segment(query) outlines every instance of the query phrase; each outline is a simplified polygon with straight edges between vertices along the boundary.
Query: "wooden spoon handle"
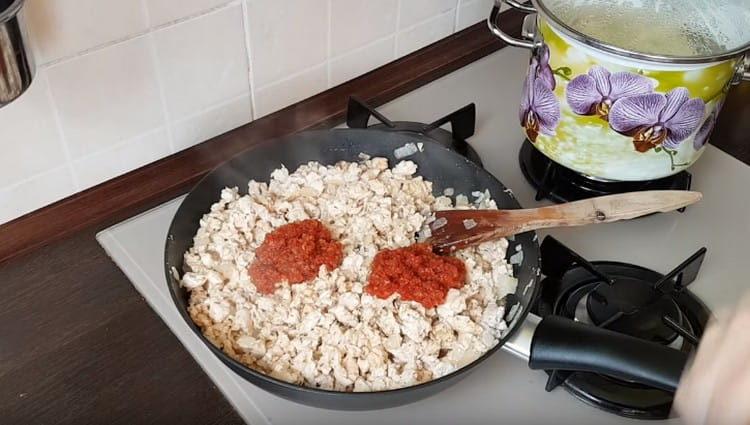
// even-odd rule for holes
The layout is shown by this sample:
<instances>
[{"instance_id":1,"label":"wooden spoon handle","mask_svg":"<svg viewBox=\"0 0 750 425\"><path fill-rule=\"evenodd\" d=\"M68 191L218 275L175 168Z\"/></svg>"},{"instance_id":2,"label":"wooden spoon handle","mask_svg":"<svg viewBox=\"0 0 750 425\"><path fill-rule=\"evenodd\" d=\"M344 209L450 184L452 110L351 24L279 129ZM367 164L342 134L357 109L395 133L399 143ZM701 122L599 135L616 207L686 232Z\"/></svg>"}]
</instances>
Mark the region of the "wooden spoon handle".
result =
<instances>
[{"instance_id":1,"label":"wooden spoon handle","mask_svg":"<svg viewBox=\"0 0 750 425\"><path fill-rule=\"evenodd\" d=\"M634 218L654 213L672 211L697 202L702 198L702 193L693 191L650 191L636 192L598 197L557 205L533 209L517 210L506 210L514 214L519 214L517 223L524 221L521 231L526 231L554 227L579 226L589 224L611 222Z\"/></svg>"}]
</instances>

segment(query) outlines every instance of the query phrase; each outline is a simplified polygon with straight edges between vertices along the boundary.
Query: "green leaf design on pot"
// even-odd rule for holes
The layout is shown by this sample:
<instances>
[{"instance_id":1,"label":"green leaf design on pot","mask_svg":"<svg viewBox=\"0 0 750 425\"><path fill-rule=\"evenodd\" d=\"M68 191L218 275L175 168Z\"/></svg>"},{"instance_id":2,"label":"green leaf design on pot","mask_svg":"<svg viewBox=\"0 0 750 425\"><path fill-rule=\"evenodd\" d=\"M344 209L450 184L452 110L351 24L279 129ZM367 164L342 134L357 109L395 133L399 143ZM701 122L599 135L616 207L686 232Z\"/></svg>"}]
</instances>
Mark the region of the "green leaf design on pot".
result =
<instances>
[{"instance_id":1,"label":"green leaf design on pot","mask_svg":"<svg viewBox=\"0 0 750 425\"><path fill-rule=\"evenodd\" d=\"M690 136L699 126L704 116L705 104L701 98L689 98L688 90L684 88L676 88L666 94L654 93L624 98L614 103L609 116L609 121L611 128L622 134L633 137L634 149L642 153L661 145L666 150L677 150L681 142Z\"/></svg>"},{"instance_id":2,"label":"green leaf design on pot","mask_svg":"<svg viewBox=\"0 0 750 425\"><path fill-rule=\"evenodd\" d=\"M577 115L596 115L605 121L609 119L610 110L617 101L627 97L651 93L654 88L654 83L649 79L643 76L628 72L619 72L611 73L602 66L592 66L586 74L577 76L567 85L566 96L568 104Z\"/></svg>"},{"instance_id":3,"label":"green leaf design on pot","mask_svg":"<svg viewBox=\"0 0 750 425\"><path fill-rule=\"evenodd\" d=\"M572 71L569 67L563 66L564 67L560 67L553 70L553 74L558 76L562 78L567 81L570 81L570 76L572 75Z\"/></svg>"},{"instance_id":4,"label":"green leaf design on pot","mask_svg":"<svg viewBox=\"0 0 750 425\"><path fill-rule=\"evenodd\" d=\"M677 151L669 149L663 149L662 151L666 153L670 160L671 171L672 170L673 171L681 167L685 167L691 164L687 163L675 163L675 157L678 153Z\"/></svg>"}]
</instances>

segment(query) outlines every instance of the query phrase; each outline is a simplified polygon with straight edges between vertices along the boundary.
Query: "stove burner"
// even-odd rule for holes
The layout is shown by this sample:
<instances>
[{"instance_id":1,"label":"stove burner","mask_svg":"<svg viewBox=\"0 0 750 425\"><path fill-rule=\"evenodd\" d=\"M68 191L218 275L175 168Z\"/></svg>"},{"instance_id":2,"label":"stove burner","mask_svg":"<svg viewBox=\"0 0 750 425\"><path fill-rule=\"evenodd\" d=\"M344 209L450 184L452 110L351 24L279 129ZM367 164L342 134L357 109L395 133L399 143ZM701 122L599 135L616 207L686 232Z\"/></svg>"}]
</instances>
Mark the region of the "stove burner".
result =
<instances>
[{"instance_id":1,"label":"stove burner","mask_svg":"<svg viewBox=\"0 0 750 425\"><path fill-rule=\"evenodd\" d=\"M542 271L546 278L541 282L542 293L533 311L542 316L551 314L559 315L665 345L688 352L694 350L709 318L710 312L686 287L696 278L706 252L704 247L666 275L632 264L607 261L588 261L553 238L548 236L541 245L542 259ZM599 408L624 416L645 419L660 419L668 417L673 397L671 393L643 385L593 373L579 372L547 371L550 376L546 387L548 391L560 385L576 397Z\"/></svg>"},{"instance_id":2,"label":"stove burner","mask_svg":"<svg viewBox=\"0 0 750 425\"><path fill-rule=\"evenodd\" d=\"M536 200L547 198L555 202L568 202L598 196L636 191L655 190L690 190L692 175L686 171L681 172L675 175L656 180L632 182L616 182L596 180L576 172L554 162L532 146L530 142L524 141L519 154L520 165L523 173L527 180L537 189Z\"/></svg>"},{"instance_id":3,"label":"stove burner","mask_svg":"<svg viewBox=\"0 0 750 425\"><path fill-rule=\"evenodd\" d=\"M653 281L623 277L617 277L611 285L605 284L598 284L588 295L586 305L588 314L595 325L605 327L611 330L659 343L670 344L677 338L678 334L665 323L663 316L672 318L674 322L683 325L683 319L679 306L672 298L653 289Z\"/></svg>"},{"instance_id":4,"label":"stove burner","mask_svg":"<svg viewBox=\"0 0 750 425\"><path fill-rule=\"evenodd\" d=\"M475 134L476 108L474 103L465 106L429 124L415 122L401 121L392 122L369 105L352 95L349 99L347 110L347 125L351 128L371 128L414 133L420 134L428 137L466 157L482 168L482 162L478 154L466 141L470 137ZM371 116L381 123L368 126ZM444 130L441 126L450 122L451 131Z\"/></svg>"}]
</instances>

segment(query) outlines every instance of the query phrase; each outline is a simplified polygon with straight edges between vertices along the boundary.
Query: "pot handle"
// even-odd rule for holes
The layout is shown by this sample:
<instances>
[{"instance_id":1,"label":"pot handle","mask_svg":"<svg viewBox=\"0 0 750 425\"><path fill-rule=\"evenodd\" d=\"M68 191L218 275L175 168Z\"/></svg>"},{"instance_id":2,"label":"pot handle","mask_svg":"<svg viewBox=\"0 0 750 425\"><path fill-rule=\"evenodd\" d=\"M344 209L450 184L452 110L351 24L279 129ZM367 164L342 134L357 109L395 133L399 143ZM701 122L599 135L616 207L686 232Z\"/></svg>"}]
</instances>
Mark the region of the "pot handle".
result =
<instances>
[{"instance_id":1,"label":"pot handle","mask_svg":"<svg viewBox=\"0 0 750 425\"><path fill-rule=\"evenodd\" d=\"M529 15L524 18L522 29L522 36L528 39L522 39L514 37L504 32L500 27L499 21L501 16L500 9L503 1L515 9L528 13L532 13L537 11L532 7L521 3L516 0L495 0L490 15L487 20L488 27L493 34L502 40L507 44L516 47L520 47L530 49L536 48L536 44L533 40L535 31L536 14Z\"/></svg>"},{"instance_id":2,"label":"pot handle","mask_svg":"<svg viewBox=\"0 0 750 425\"><path fill-rule=\"evenodd\" d=\"M513 8L524 12L531 13L535 13L538 11L532 6L534 5L528 5L524 3L522 3L517 0L504 0L509 6Z\"/></svg>"},{"instance_id":3,"label":"pot handle","mask_svg":"<svg viewBox=\"0 0 750 425\"><path fill-rule=\"evenodd\" d=\"M529 367L533 369L580 371L598 373L650 386L671 392L676 390L689 356L685 352L623 334L574 321L560 316L549 316L542 319L535 331L531 343Z\"/></svg>"},{"instance_id":4,"label":"pot handle","mask_svg":"<svg viewBox=\"0 0 750 425\"><path fill-rule=\"evenodd\" d=\"M741 58L737 66L736 72L731 84L734 85L740 84L743 81L750 81L750 52Z\"/></svg>"}]
</instances>

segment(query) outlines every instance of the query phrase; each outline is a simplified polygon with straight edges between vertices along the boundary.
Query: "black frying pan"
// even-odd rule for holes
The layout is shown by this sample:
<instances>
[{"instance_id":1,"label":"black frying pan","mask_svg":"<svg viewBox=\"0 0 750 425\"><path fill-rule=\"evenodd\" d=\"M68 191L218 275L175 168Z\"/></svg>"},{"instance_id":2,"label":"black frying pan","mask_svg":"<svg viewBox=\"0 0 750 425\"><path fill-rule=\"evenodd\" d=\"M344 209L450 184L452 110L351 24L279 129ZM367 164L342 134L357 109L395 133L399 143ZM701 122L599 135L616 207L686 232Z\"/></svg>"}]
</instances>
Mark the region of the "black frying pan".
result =
<instances>
[{"instance_id":1,"label":"black frying pan","mask_svg":"<svg viewBox=\"0 0 750 425\"><path fill-rule=\"evenodd\" d=\"M183 255L191 246L201 218L217 200L223 188L237 186L243 194L249 180L267 181L272 171L284 164L290 171L312 160L329 165L341 161L358 162L360 153L387 158L392 167L399 161L394 157L394 150L408 143L423 143L424 150L407 158L418 165L417 173L433 183L433 191L437 195L450 186L459 195L487 189L501 210L521 208L513 196L495 177L465 158L424 136L390 131L348 129L302 132L246 151L212 171L184 199L170 226L165 249L165 273L171 295L183 319L216 356L239 375L267 391L294 401L319 407L350 410L383 408L412 402L438 392L460 379L506 343L522 325L528 329L530 321L524 324L528 311L538 292L540 250L534 232L517 235L510 243L509 254L515 253L518 244L524 252L522 264L513 266L519 282L516 293L497 301L505 304L510 332L494 347L474 362L446 376L415 386L395 390L361 393L349 393L304 387L278 380L238 363L208 341L187 313L188 293L172 275L171 268L183 271ZM544 320L530 332L534 335L528 363L534 368L566 369L602 372L667 389L674 389L685 361L684 353L649 343L645 349L642 341L559 318ZM645 350L654 353L659 361L651 361L641 354ZM638 354L628 358L622 352ZM669 366L677 360L679 367ZM603 346L595 341L605 341Z\"/></svg>"}]
</instances>

